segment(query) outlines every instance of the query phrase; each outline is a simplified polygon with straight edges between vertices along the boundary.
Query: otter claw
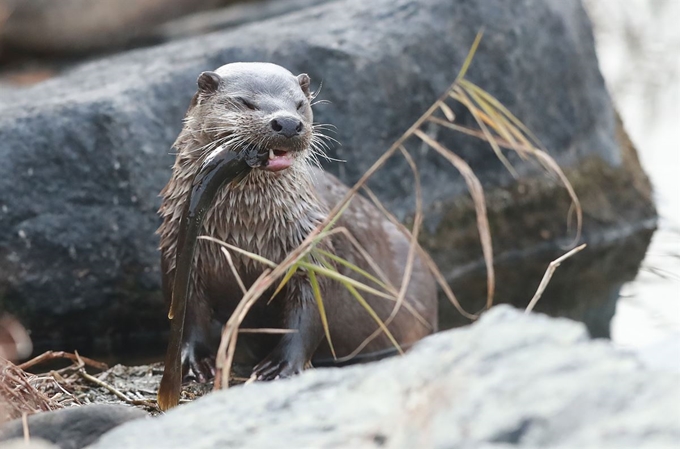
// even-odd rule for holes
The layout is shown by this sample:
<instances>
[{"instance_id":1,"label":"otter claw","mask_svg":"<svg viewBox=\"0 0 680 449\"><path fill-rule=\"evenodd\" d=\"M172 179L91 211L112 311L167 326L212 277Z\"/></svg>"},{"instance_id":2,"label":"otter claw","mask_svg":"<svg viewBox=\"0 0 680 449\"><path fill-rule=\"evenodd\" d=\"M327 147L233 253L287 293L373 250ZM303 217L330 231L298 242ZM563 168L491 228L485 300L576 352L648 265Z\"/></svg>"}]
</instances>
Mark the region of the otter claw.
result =
<instances>
[{"instance_id":1,"label":"otter claw","mask_svg":"<svg viewBox=\"0 0 680 449\"><path fill-rule=\"evenodd\" d=\"M202 383L208 382L213 379L215 375L215 360L211 357L204 357L200 358L193 354L192 354L187 356L183 362L184 369L183 382L187 382L192 381Z\"/></svg>"},{"instance_id":2,"label":"otter claw","mask_svg":"<svg viewBox=\"0 0 680 449\"><path fill-rule=\"evenodd\" d=\"M302 369L294 367L287 361L283 360L281 361L265 360L253 369L253 376L259 381L268 381L280 379L289 378L298 374L302 371Z\"/></svg>"}]
</instances>

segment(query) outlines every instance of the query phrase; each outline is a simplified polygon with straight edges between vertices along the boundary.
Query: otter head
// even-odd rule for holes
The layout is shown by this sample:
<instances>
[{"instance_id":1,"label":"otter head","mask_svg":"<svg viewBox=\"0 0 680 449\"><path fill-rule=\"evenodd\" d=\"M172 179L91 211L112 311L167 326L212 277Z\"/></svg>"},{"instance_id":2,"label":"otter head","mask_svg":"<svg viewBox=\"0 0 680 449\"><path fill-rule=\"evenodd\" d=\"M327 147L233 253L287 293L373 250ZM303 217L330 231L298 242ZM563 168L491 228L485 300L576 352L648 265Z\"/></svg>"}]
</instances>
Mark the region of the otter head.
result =
<instances>
[{"instance_id":1,"label":"otter head","mask_svg":"<svg viewBox=\"0 0 680 449\"><path fill-rule=\"evenodd\" d=\"M266 63L232 63L223 66L214 71L202 72L198 79L198 90L187 113L186 125L191 127L194 134L200 133L199 142L204 146L205 152L218 151L225 145L237 152L245 147L255 148L269 153L269 159L260 169L276 172L287 169L299 161L304 161L309 155L313 137L310 79L306 74L295 75L278 65Z\"/></svg>"}]
</instances>

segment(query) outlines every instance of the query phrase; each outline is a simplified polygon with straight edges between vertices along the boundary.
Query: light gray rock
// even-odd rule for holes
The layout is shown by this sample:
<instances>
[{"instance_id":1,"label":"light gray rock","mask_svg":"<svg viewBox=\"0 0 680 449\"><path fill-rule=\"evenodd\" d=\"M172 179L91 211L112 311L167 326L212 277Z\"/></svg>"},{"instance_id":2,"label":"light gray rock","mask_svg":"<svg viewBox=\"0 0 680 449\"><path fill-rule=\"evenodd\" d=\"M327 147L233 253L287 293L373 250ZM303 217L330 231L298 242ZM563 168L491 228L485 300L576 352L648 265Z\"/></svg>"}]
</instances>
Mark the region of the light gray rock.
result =
<instances>
[{"instance_id":1,"label":"light gray rock","mask_svg":"<svg viewBox=\"0 0 680 449\"><path fill-rule=\"evenodd\" d=\"M49 443L44 440L35 438L31 438L27 444L23 438L16 438L11 440L5 441L2 444L2 449L59 449L58 446L53 445Z\"/></svg>"},{"instance_id":2,"label":"light gray rock","mask_svg":"<svg viewBox=\"0 0 680 449\"><path fill-rule=\"evenodd\" d=\"M408 355L363 366L309 371L294 379L241 386L209 395L150 421L126 424L104 435L93 449L132 448L326 448L330 447L375 448L499 448L514 447L537 448L672 448L680 439L680 375L646 370L630 355L616 350L606 341L590 341L583 326L565 319L554 319L541 315L526 315L508 306L496 306L472 326L441 333L423 340Z\"/></svg>"},{"instance_id":3,"label":"light gray rock","mask_svg":"<svg viewBox=\"0 0 680 449\"><path fill-rule=\"evenodd\" d=\"M468 77L501 100L536 133L570 176L585 208L584 238L591 244L566 282L569 302L559 301L553 291L545 292L552 299L539 304L578 318L613 310L619 286L634 275L647 242L605 264L599 256L588 266L582 259L600 242L624 236L653 223L655 214L647 181L632 149L617 137L614 111L598 68L588 19L579 0L516 0L510 7L506 0L342 0L238 28L95 61L29 89L0 95L0 305L17 315L31 332L37 348L48 341L52 350L61 338L83 338L76 346L84 352L93 352L87 345L99 337L166 330L167 322L160 294L159 257L156 248L158 193L169 178L173 158L170 147L179 131L199 73L233 61L270 61L310 75L315 83L324 82L320 97L332 103L316 106L316 121L335 125L340 143L329 155L348 162L328 165L345 181L352 184L452 83L479 29L486 30ZM565 219L569 205L563 189L528 163L508 155L524 178L514 181L486 144L474 138L431 128L433 135L468 161L485 185L496 256L510 266L497 274L499 295L504 301L527 302L539 281L547 262L542 260L525 273L517 263L527 252L556 247L566 239ZM422 240L461 298L473 301L470 310L481 309L484 293L483 273L471 282L456 282L460 274L482 265L474 211L462 177L442 158L415 143L409 146L422 173L426 225ZM370 187L402 219L413 215L413 183L408 164L398 156L377 174ZM587 266L603 278L588 284L573 281L584 277ZM453 110L465 124L473 121L459 106ZM557 287L569 269L566 263L553 281ZM584 285L583 298L572 289Z\"/></svg>"}]
</instances>

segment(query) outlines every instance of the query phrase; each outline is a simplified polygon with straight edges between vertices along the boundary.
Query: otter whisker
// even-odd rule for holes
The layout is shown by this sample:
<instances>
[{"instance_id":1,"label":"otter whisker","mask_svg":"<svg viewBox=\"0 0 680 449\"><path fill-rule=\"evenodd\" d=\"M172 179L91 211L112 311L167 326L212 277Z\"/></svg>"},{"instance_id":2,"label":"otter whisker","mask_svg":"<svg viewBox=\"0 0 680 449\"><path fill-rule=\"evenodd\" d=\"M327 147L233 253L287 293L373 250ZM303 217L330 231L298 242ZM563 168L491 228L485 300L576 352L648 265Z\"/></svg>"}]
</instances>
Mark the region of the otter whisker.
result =
<instances>
[{"instance_id":1,"label":"otter whisker","mask_svg":"<svg viewBox=\"0 0 680 449\"><path fill-rule=\"evenodd\" d=\"M313 135L313 138L314 140L324 144L324 145L328 145L328 142L332 142L332 140L328 139L327 136L324 135L320 133L316 133L316 131Z\"/></svg>"},{"instance_id":2,"label":"otter whisker","mask_svg":"<svg viewBox=\"0 0 680 449\"><path fill-rule=\"evenodd\" d=\"M315 137L322 140L332 142L338 145L342 144L336 139L332 137L322 133L315 130L313 133Z\"/></svg>"},{"instance_id":3,"label":"otter whisker","mask_svg":"<svg viewBox=\"0 0 680 449\"><path fill-rule=\"evenodd\" d=\"M314 135L322 139L341 145L341 143L336 139L332 137L322 133L318 132L314 132Z\"/></svg>"},{"instance_id":4,"label":"otter whisker","mask_svg":"<svg viewBox=\"0 0 680 449\"><path fill-rule=\"evenodd\" d=\"M314 144L312 144L313 150L327 161L330 162L346 162L345 160L334 158L329 156L324 152L318 149L313 147Z\"/></svg>"},{"instance_id":5,"label":"otter whisker","mask_svg":"<svg viewBox=\"0 0 680 449\"><path fill-rule=\"evenodd\" d=\"M311 103L310 104L312 107L321 104L332 104L332 102L324 99L325 100L318 100Z\"/></svg>"},{"instance_id":6,"label":"otter whisker","mask_svg":"<svg viewBox=\"0 0 680 449\"><path fill-rule=\"evenodd\" d=\"M312 141L317 149L325 154L327 152L331 150L330 145L326 142L314 136L312 139Z\"/></svg>"},{"instance_id":7,"label":"otter whisker","mask_svg":"<svg viewBox=\"0 0 680 449\"><path fill-rule=\"evenodd\" d=\"M328 145L324 142L320 140L312 138L311 144L316 151L325 155L327 151L331 151Z\"/></svg>"},{"instance_id":8,"label":"otter whisker","mask_svg":"<svg viewBox=\"0 0 680 449\"><path fill-rule=\"evenodd\" d=\"M316 123L312 124L312 126L313 129L324 129L336 131L337 129L337 127L335 125L326 123Z\"/></svg>"},{"instance_id":9,"label":"otter whisker","mask_svg":"<svg viewBox=\"0 0 680 449\"><path fill-rule=\"evenodd\" d=\"M208 152L213 150L224 143L224 141L232 136L226 136L223 138L212 141L205 145L192 150L186 151L186 154L199 153L204 152Z\"/></svg>"},{"instance_id":10,"label":"otter whisker","mask_svg":"<svg viewBox=\"0 0 680 449\"><path fill-rule=\"evenodd\" d=\"M317 90L310 93L310 102L312 102L320 93L323 87L323 80L321 80L319 84L319 86Z\"/></svg>"}]
</instances>

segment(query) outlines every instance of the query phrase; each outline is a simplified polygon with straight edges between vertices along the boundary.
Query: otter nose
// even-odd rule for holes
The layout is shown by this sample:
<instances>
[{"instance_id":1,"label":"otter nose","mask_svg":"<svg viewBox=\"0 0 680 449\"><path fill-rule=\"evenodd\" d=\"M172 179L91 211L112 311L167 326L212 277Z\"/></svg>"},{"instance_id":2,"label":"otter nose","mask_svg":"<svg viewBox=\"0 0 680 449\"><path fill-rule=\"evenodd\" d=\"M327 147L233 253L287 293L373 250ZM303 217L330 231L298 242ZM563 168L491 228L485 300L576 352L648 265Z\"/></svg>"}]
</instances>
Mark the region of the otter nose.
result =
<instances>
[{"instance_id":1,"label":"otter nose","mask_svg":"<svg viewBox=\"0 0 680 449\"><path fill-rule=\"evenodd\" d=\"M291 117L278 117L270 121L271 127L275 132L288 138L290 138L299 135L303 127L302 123L299 119Z\"/></svg>"}]
</instances>

